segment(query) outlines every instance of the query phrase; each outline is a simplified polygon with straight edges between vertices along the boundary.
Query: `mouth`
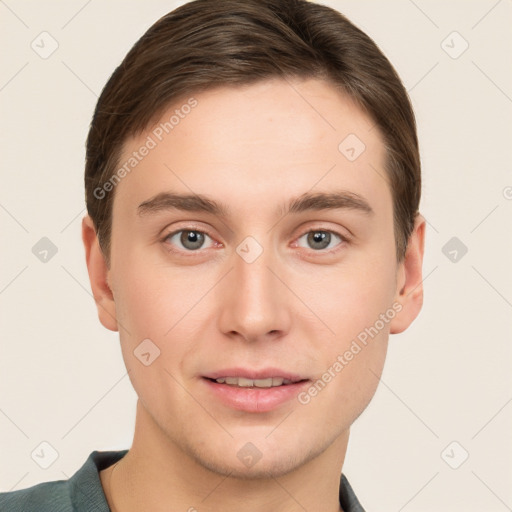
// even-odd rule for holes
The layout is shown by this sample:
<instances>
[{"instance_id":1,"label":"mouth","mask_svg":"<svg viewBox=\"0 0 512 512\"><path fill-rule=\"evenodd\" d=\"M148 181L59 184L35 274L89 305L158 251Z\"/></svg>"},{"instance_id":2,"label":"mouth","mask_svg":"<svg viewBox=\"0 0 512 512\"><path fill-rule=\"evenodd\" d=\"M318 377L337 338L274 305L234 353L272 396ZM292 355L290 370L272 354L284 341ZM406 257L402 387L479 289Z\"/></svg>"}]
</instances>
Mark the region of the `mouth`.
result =
<instances>
[{"instance_id":1,"label":"mouth","mask_svg":"<svg viewBox=\"0 0 512 512\"><path fill-rule=\"evenodd\" d=\"M263 379L251 379L243 377L223 377L221 378L207 380L221 384L225 384L230 386L246 388L252 387L259 388L267 388L278 387L295 383L294 381L281 377L271 377ZM301 380L295 382L301 382Z\"/></svg>"},{"instance_id":2,"label":"mouth","mask_svg":"<svg viewBox=\"0 0 512 512\"><path fill-rule=\"evenodd\" d=\"M241 369L229 369L203 376L203 380L214 397L230 408L250 412L268 412L293 399L310 380L281 370L271 369L260 371L253 371Z\"/></svg>"},{"instance_id":3,"label":"mouth","mask_svg":"<svg viewBox=\"0 0 512 512\"><path fill-rule=\"evenodd\" d=\"M261 370L254 370L239 368L232 368L210 373L203 377L211 381L232 386L247 388L247 387L266 388L276 387L298 383L309 379L303 377L280 369L272 368Z\"/></svg>"}]
</instances>

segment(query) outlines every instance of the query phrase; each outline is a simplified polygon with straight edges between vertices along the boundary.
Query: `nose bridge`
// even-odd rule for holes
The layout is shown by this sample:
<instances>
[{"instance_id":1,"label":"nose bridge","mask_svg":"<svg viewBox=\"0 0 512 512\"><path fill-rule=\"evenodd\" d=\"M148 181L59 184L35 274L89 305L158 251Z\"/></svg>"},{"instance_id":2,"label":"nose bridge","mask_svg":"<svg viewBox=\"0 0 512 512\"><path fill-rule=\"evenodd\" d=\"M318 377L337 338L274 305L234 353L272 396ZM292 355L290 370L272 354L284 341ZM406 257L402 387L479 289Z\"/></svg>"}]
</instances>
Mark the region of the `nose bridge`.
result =
<instances>
[{"instance_id":1,"label":"nose bridge","mask_svg":"<svg viewBox=\"0 0 512 512\"><path fill-rule=\"evenodd\" d=\"M252 307L251 311L255 314L262 313L264 308L271 308L276 287L275 278L270 269L275 259L273 253L273 249L270 243L270 236L266 236L264 240L262 236L256 237L252 236L248 236L236 247L236 256L234 256L234 264L235 268L234 277L239 284L238 291L239 302L243 303L247 307Z\"/></svg>"},{"instance_id":2,"label":"nose bridge","mask_svg":"<svg viewBox=\"0 0 512 512\"><path fill-rule=\"evenodd\" d=\"M277 261L270 235L248 236L239 243L232 256L233 270L230 274L230 278L226 284L229 289L224 291L227 295L227 303L223 309L224 314L221 327L225 333L235 331L248 340L255 340L264 336L271 331L283 331L288 329L288 311L283 286L273 273L280 273L275 267Z\"/></svg>"}]
</instances>

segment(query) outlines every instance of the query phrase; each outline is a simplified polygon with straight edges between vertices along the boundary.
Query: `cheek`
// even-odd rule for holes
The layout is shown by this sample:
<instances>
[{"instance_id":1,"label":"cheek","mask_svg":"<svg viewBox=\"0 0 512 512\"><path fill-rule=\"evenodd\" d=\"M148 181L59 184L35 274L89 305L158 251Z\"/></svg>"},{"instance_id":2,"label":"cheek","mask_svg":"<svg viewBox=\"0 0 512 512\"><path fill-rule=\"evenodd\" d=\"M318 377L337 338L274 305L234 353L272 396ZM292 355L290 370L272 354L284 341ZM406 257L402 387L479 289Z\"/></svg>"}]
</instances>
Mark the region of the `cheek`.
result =
<instances>
[{"instance_id":1,"label":"cheek","mask_svg":"<svg viewBox=\"0 0 512 512\"><path fill-rule=\"evenodd\" d=\"M316 355L321 354L321 364L316 365L319 372L313 380L312 385L300 399L300 403L309 404L318 411L317 414L325 419L327 429L330 425L333 429L348 428L365 409L375 394L385 361L387 350L389 331L389 323L381 319L380 314L388 309L378 307L377 301L372 304L353 296L353 301L332 320L336 335L333 342L322 347L318 344L314 351ZM326 417L325 411L330 411Z\"/></svg>"},{"instance_id":2,"label":"cheek","mask_svg":"<svg viewBox=\"0 0 512 512\"><path fill-rule=\"evenodd\" d=\"M318 393L318 406L333 407L333 419L340 424L351 421L361 413L374 395L386 356L390 322L397 313L393 307L395 275L393 265L377 260L363 265L350 267L350 272L338 272L335 279L325 277L318 285L323 285L324 295L316 294L316 304L311 303L311 308L318 313L326 328L322 339L318 335L310 337L317 343L313 351L316 355L321 354L322 363L318 369L324 372L316 376L317 382L312 394Z\"/></svg>"},{"instance_id":3,"label":"cheek","mask_svg":"<svg viewBox=\"0 0 512 512\"><path fill-rule=\"evenodd\" d=\"M116 315L118 321L122 355L132 383L144 403L152 399L144 394L151 389L162 389L169 384L170 377L165 371L175 374L172 362L180 359L181 344L177 343L170 343L172 331L166 335L178 320L178 315L183 316L179 293L169 291L169 286L162 269L158 270L141 261L136 261L133 255L126 258L120 258L115 267L118 279L113 279L115 293Z\"/></svg>"},{"instance_id":4,"label":"cheek","mask_svg":"<svg viewBox=\"0 0 512 512\"><path fill-rule=\"evenodd\" d=\"M381 314L385 313L392 305L395 294L395 266L391 262L386 262L381 258L361 258L356 264L348 263L323 273L313 272L308 280L300 279L308 284L300 295L304 302L313 312L318 313L318 317L321 321L320 326L324 334L322 342L325 343L325 337L332 340L328 345L338 350L342 350L344 346L366 328L373 326ZM298 282L294 289L301 289Z\"/></svg>"},{"instance_id":5,"label":"cheek","mask_svg":"<svg viewBox=\"0 0 512 512\"><path fill-rule=\"evenodd\" d=\"M190 349L189 340L183 337L183 329L187 324L186 312L190 309L194 293L183 293L179 279L166 277L164 269L158 269L125 261L122 271L128 279L117 287L116 312L119 321L126 329L120 329L120 337L122 356L134 389L147 410L160 411L172 410L171 404L186 403L189 398L177 382L182 382L181 363L187 360Z\"/></svg>"},{"instance_id":6,"label":"cheek","mask_svg":"<svg viewBox=\"0 0 512 512\"><path fill-rule=\"evenodd\" d=\"M153 379L161 379L167 381L172 378L166 371L173 375L178 376L183 374L183 370L201 337L201 318L208 314L208 300L204 300L210 284L189 271L182 271L164 266L161 262L154 263L150 259L136 258L136 251L132 251L132 256L123 259L116 268L120 277L116 283L116 312L119 322L127 329L120 329L121 348L127 368L133 370L136 380L139 376L145 380L139 382L145 386L158 384ZM152 359L154 353L158 355L147 369L137 357L142 351L149 352ZM153 372L145 371L151 367ZM155 377L155 373L163 374Z\"/></svg>"},{"instance_id":7,"label":"cheek","mask_svg":"<svg viewBox=\"0 0 512 512\"><path fill-rule=\"evenodd\" d=\"M344 352L342 359L344 363L343 368L335 379L339 379L332 389L333 393L331 399L340 406L332 421L340 423L347 420L346 415L350 412L349 425L353 422L365 409L375 394L382 371L385 360L387 348L387 335L382 334L375 337L367 342L367 345L357 342L351 345L348 351ZM351 360L346 356L351 353Z\"/></svg>"},{"instance_id":8,"label":"cheek","mask_svg":"<svg viewBox=\"0 0 512 512\"><path fill-rule=\"evenodd\" d=\"M168 332L185 313L185 309L192 298L194 287L187 286L186 280L177 272L170 273L169 269L142 258L136 258L134 254L131 258L125 258L116 268L119 279L115 280L117 294L115 298L116 304L116 313L120 321L124 323L134 340L140 337L153 337L163 340Z\"/></svg>"}]
</instances>

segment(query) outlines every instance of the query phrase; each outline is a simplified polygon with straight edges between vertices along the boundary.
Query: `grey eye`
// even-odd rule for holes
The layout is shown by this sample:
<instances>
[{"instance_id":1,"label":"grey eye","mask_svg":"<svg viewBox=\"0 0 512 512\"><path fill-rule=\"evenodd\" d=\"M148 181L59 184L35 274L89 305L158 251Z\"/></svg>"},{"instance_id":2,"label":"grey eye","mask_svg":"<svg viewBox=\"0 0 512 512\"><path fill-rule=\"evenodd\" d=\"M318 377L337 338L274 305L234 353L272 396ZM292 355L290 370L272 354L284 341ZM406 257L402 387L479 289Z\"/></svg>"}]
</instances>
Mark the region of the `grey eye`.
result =
<instances>
[{"instance_id":1,"label":"grey eye","mask_svg":"<svg viewBox=\"0 0 512 512\"><path fill-rule=\"evenodd\" d=\"M332 241L336 238L341 241L342 237L332 232L326 231L317 230L313 230L306 233L299 238L299 240L306 237L307 248L310 248L317 251L333 247L329 247ZM305 247L302 244L301 247Z\"/></svg>"},{"instance_id":2,"label":"grey eye","mask_svg":"<svg viewBox=\"0 0 512 512\"><path fill-rule=\"evenodd\" d=\"M176 232L168 236L167 240L171 243L176 245L179 240L178 249L184 249L188 251L195 251L202 248L205 242L206 238L210 238L207 234L197 230L188 230L184 229Z\"/></svg>"}]
</instances>

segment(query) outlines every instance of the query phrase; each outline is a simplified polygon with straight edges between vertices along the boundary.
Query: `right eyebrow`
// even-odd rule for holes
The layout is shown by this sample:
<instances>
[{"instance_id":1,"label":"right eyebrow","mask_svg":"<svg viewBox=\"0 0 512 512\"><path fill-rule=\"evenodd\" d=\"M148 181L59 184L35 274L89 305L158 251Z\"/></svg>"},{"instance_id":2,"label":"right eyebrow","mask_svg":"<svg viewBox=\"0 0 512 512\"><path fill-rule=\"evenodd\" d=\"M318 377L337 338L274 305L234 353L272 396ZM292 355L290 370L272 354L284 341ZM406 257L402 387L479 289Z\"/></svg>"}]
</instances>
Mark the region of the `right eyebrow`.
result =
<instances>
[{"instance_id":1,"label":"right eyebrow","mask_svg":"<svg viewBox=\"0 0 512 512\"><path fill-rule=\"evenodd\" d=\"M138 206L137 210L139 216L153 214L172 209L195 212L202 212L209 213L216 216L224 217L228 217L228 209L226 206L216 202L202 195L196 194L187 194L187 195L168 192L163 192L145 201Z\"/></svg>"}]
</instances>

